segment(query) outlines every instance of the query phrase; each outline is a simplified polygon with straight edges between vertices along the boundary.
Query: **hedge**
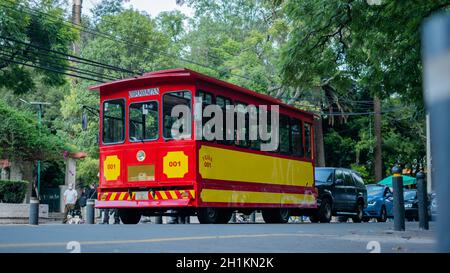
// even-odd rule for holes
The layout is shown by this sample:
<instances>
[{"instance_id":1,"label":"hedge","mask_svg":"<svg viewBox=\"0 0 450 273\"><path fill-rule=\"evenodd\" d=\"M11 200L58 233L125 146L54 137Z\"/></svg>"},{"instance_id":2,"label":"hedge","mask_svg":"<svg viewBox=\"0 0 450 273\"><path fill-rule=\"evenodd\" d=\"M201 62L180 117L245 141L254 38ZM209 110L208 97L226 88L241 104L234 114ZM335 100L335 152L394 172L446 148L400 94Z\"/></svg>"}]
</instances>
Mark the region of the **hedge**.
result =
<instances>
[{"instance_id":1,"label":"hedge","mask_svg":"<svg viewBox=\"0 0 450 273\"><path fill-rule=\"evenodd\" d=\"M5 203L22 203L25 197L27 190L28 183L27 181L15 180L0 180L0 202Z\"/></svg>"}]
</instances>

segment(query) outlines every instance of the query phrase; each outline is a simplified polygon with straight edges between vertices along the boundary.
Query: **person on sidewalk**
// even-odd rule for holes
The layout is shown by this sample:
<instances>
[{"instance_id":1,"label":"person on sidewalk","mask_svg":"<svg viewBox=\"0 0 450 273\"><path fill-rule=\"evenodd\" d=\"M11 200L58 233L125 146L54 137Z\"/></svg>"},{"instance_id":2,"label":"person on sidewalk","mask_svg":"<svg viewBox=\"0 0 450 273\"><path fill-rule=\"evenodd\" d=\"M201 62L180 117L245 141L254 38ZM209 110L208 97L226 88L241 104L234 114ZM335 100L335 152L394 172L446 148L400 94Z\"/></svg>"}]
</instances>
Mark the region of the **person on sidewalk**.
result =
<instances>
[{"instance_id":1,"label":"person on sidewalk","mask_svg":"<svg viewBox=\"0 0 450 273\"><path fill-rule=\"evenodd\" d=\"M63 222L64 224L67 222L68 218L68 213L73 210L75 209L75 205L77 200L78 194L76 190L74 189L73 184L69 184L69 188L64 192L63 198L65 206L64 213L64 218Z\"/></svg>"}]
</instances>

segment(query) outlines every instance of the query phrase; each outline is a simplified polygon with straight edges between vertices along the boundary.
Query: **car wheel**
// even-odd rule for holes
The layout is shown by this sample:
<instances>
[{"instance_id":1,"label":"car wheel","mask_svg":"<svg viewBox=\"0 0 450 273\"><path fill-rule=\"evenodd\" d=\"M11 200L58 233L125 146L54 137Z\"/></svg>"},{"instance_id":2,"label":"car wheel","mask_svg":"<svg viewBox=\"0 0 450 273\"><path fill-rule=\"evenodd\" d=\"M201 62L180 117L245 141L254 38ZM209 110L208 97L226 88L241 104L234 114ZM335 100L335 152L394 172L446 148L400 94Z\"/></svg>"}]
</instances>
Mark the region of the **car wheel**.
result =
<instances>
[{"instance_id":1,"label":"car wheel","mask_svg":"<svg viewBox=\"0 0 450 273\"><path fill-rule=\"evenodd\" d=\"M387 215L386 208L383 206L380 213L380 217L377 218L377 222L386 222L387 218Z\"/></svg>"},{"instance_id":2,"label":"car wheel","mask_svg":"<svg viewBox=\"0 0 450 273\"><path fill-rule=\"evenodd\" d=\"M363 215L363 206L361 202L358 202L357 206L356 215L351 217L353 218L352 219L354 223L360 223L362 221Z\"/></svg>"},{"instance_id":3,"label":"car wheel","mask_svg":"<svg viewBox=\"0 0 450 273\"><path fill-rule=\"evenodd\" d=\"M287 223L289 219L290 215L289 209L285 208L278 208L276 209L266 209L262 210L262 216L265 222L268 223Z\"/></svg>"},{"instance_id":4,"label":"car wheel","mask_svg":"<svg viewBox=\"0 0 450 273\"><path fill-rule=\"evenodd\" d=\"M368 217L363 217L362 221L365 222L369 222L370 220L370 218Z\"/></svg>"},{"instance_id":5,"label":"car wheel","mask_svg":"<svg viewBox=\"0 0 450 273\"><path fill-rule=\"evenodd\" d=\"M348 217L346 216L338 216L337 219L338 222L343 223L347 222L348 221Z\"/></svg>"},{"instance_id":6,"label":"car wheel","mask_svg":"<svg viewBox=\"0 0 450 273\"><path fill-rule=\"evenodd\" d=\"M332 215L332 209L331 202L328 200L330 199L324 199L322 202L322 203L319 210L319 218L321 223L328 223L331 221Z\"/></svg>"}]
</instances>

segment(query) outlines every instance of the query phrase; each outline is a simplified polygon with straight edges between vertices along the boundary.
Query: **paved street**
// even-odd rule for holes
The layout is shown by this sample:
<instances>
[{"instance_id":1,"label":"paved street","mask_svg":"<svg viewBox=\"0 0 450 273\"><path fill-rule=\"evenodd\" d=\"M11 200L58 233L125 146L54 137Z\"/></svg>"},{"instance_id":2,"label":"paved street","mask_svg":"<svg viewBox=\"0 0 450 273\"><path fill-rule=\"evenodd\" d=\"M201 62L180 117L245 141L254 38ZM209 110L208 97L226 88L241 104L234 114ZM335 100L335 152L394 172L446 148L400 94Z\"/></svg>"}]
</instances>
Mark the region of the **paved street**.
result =
<instances>
[{"instance_id":1,"label":"paved street","mask_svg":"<svg viewBox=\"0 0 450 273\"><path fill-rule=\"evenodd\" d=\"M431 223L431 231L418 231L418 222L406 224L407 232L393 232L393 222L386 223L341 223L319 224L304 223L292 224L247 224L207 225L194 224L184 225L158 225L152 224L124 225L76 225L46 224L38 226L18 225L6 225L0 226L0 252L72 252L67 248L70 241L80 242L80 252L154 252L158 253L177 252L288 252L370 252L367 245L380 245L380 252L434 252L434 241L433 237L434 223Z\"/></svg>"}]
</instances>

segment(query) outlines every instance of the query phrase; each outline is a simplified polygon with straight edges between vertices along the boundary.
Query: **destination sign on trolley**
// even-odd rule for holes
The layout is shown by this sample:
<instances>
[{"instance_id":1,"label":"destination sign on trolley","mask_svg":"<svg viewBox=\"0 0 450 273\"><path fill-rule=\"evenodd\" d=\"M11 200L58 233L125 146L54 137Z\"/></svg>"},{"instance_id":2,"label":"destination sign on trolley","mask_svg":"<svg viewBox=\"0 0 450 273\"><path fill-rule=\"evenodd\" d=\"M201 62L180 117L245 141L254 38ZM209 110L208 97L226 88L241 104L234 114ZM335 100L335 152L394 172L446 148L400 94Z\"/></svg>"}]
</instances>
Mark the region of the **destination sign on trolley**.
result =
<instances>
[{"instance_id":1,"label":"destination sign on trolley","mask_svg":"<svg viewBox=\"0 0 450 273\"><path fill-rule=\"evenodd\" d=\"M132 98L147 96L154 95L158 95L159 93L159 88L152 88L148 89L138 90L129 91L129 97Z\"/></svg>"}]
</instances>

